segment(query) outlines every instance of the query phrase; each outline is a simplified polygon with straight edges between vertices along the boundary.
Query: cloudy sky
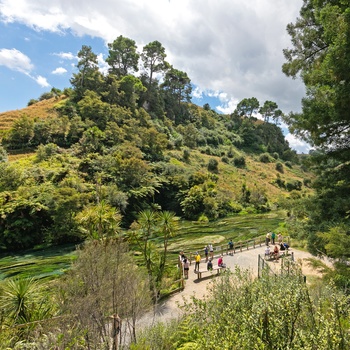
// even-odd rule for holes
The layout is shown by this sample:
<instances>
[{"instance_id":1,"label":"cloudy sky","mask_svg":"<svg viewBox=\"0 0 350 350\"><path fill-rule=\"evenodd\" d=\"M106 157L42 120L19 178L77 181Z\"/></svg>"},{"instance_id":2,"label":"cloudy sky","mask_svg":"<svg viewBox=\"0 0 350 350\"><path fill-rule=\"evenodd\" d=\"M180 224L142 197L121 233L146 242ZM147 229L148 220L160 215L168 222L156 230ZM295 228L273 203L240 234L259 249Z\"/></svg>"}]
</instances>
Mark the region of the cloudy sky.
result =
<instances>
[{"instance_id":1,"label":"cloudy sky","mask_svg":"<svg viewBox=\"0 0 350 350\"><path fill-rule=\"evenodd\" d=\"M76 55L83 45L89 45L99 57L102 69L108 53L107 44L121 35L135 40L140 50L148 43L157 40L165 47L168 61L176 68L187 72L194 86L193 102L200 105L208 102L212 108L223 113L231 113L241 99L248 97L256 97L262 105L265 100L275 101L284 113L300 111L300 101L304 94L303 82L285 77L281 70L284 60L282 49L291 46L285 25L296 20L303 0L98 0L0 0L0 112L24 107L30 99L36 98L53 87L62 89L70 86L69 79L76 70ZM304 144L287 135L290 144L298 150L307 151Z\"/></svg>"}]
</instances>

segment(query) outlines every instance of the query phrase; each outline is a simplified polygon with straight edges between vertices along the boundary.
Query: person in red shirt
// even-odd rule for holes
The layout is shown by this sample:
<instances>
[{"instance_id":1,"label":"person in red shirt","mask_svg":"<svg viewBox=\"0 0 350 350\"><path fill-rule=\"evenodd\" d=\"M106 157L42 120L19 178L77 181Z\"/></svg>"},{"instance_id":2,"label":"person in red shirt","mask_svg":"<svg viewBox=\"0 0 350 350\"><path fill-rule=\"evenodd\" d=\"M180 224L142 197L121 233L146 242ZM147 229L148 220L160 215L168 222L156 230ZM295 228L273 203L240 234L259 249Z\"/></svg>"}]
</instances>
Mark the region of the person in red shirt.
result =
<instances>
[{"instance_id":1,"label":"person in red shirt","mask_svg":"<svg viewBox=\"0 0 350 350\"><path fill-rule=\"evenodd\" d=\"M218 266L221 267L225 267L225 265L223 261L223 256L221 255L218 259Z\"/></svg>"}]
</instances>

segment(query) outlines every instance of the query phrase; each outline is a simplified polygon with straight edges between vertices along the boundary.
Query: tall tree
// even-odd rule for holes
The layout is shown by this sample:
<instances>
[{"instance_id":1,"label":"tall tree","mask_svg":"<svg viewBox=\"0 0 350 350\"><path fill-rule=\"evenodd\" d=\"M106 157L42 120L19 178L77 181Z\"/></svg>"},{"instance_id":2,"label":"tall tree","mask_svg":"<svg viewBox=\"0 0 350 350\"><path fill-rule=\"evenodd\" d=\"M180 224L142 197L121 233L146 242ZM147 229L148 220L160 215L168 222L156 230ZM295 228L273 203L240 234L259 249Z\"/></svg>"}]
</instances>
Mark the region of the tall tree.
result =
<instances>
[{"instance_id":1,"label":"tall tree","mask_svg":"<svg viewBox=\"0 0 350 350\"><path fill-rule=\"evenodd\" d=\"M191 81L186 72L183 72L172 67L171 67L165 76L164 82L162 86L165 90L171 93L176 100L179 106L182 101L190 102L191 97L192 88L191 85Z\"/></svg>"},{"instance_id":2,"label":"tall tree","mask_svg":"<svg viewBox=\"0 0 350 350\"><path fill-rule=\"evenodd\" d=\"M302 101L302 113L293 113L285 118L292 131L314 145L321 147L344 160L348 160L350 156L350 115L349 111L350 99L350 71L349 67L350 57L350 7L348 2L340 0L320 1L305 0L300 11L300 16L295 23L288 24L287 31L291 37L293 48L283 50L287 62L282 66L284 74L295 78L299 72L306 86L306 96Z\"/></svg>"},{"instance_id":3,"label":"tall tree","mask_svg":"<svg viewBox=\"0 0 350 350\"><path fill-rule=\"evenodd\" d=\"M152 210L145 210L139 213L137 221L132 224L130 235L131 240L136 243L141 251L146 269L148 273L151 292L154 293L154 301L157 301L164 276L168 251L168 242L172 235L174 235L177 229L177 220L174 214L168 211L160 212L156 212ZM154 241L155 237L160 237L163 246L162 250L159 250Z\"/></svg>"},{"instance_id":4,"label":"tall tree","mask_svg":"<svg viewBox=\"0 0 350 350\"><path fill-rule=\"evenodd\" d=\"M154 74L160 72L164 71L168 65L164 58L166 58L165 49L160 42L154 41L144 46L143 51L141 55L141 58L143 62L144 67L148 70L148 74L149 80L148 86L152 85Z\"/></svg>"},{"instance_id":5,"label":"tall tree","mask_svg":"<svg viewBox=\"0 0 350 350\"><path fill-rule=\"evenodd\" d=\"M256 97L253 97L249 98L245 98L241 101L238 104L236 109L240 116L244 116L251 117L253 113L257 111L258 110L260 105L259 102Z\"/></svg>"},{"instance_id":6,"label":"tall tree","mask_svg":"<svg viewBox=\"0 0 350 350\"><path fill-rule=\"evenodd\" d=\"M120 36L112 42L114 43L108 43L109 55L106 60L110 67L110 72L120 77L124 76L128 74L132 71L138 71L138 65L139 55L137 52L137 47L135 41L131 39Z\"/></svg>"},{"instance_id":7,"label":"tall tree","mask_svg":"<svg viewBox=\"0 0 350 350\"><path fill-rule=\"evenodd\" d=\"M79 101L83 97L85 90L97 90L97 83L100 81L102 84L102 76L99 70L97 56L92 50L90 46L83 45L77 56L79 60L77 65L78 73L73 74L73 76L70 80L70 82L74 88L75 96L75 100Z\"/></svg>"},{"instance_id":8,"label":"tall tree","mask_svg":"<svg viewBox=\"0 0 350 350\"><path fill-rule=\"evenodd\" d=\"M273 116L275 113L278 107L278 106L275 102L271 101L265 101L263 106L259 109L259 112L263 115L264 119L265 122L269 122L269 118Z\"/></svg>"}]
</instances>

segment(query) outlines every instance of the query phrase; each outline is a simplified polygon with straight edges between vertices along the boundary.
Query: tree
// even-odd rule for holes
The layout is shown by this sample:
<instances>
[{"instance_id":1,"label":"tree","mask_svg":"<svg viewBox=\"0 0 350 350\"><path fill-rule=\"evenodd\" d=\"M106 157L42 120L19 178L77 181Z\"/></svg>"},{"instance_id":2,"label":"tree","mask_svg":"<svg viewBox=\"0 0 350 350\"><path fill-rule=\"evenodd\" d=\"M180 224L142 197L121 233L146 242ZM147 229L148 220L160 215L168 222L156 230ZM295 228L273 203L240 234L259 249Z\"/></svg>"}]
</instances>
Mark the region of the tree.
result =
<instances>
[{"instance_id":1,"label":"tree","mask_svg":"<svg viewBox=\"0 0 350 350\"><path fill-rule=\"evenodd\" d=\"M137 244L142 253L143 261L149 276L150 289L153 294L153 299L156 303L160 295L160 290L165 271L168 252L168 241L175 233L177 229L177 220L176 215L168 211L160 212L156 212L152 210L144 210L139 213L137 221L132 224L130 234L131 241ZM159 237L163 246L162 250L158 250L153 241L155 237Z\"/></svg>"},{"instance_id":2,"label":"tree","mask_svg":"<svg viewBox=\"0 0 350 350\"><path fill-rule=\"evenodd\" d=\"M70 81L74 89L74 100L79 101L83 96L86 90L97 90L102 82L102 76L100 72L99 72L97 55L93 52L90 46L83 45L81 50L78 53L78 58L79 60L77 66L79 72L74 74Z\"/></svg>"},{"instance_id":3,"label":"tree","mask_svg":"<svg viewBox=\"0 0 350 350\"><path fill-rule=\"evenodd\" d=\"M30 146L32 140L34 136L34 120L30 118L30 117L26 115L22 115L19 119L15 120L10 130L8 135L5 136L3 140L3 144L9 148L16 149Z\"/></svg>"},{"instance_id":4,"label":"tree","mask_svg":"<svg viewBox=\"0 0 350 350\"><path fill-rule=\"evenodd\" d=\"M251 117L253 113L257 111L258 110L260 105L258 100L254 97L250 97L252 98L245 98L237 104L237 108L236 109L240 116L244 116Z\"/></svg>"},{"instance_id":5,"label":"tree","mask_svg":"<svg viewBox=\"0 0 350 350\"><path fill-rule=\"evenodd\" d=\"M148 75L149 79L148 88L152 85L154 74L160 72L164 71L168 66L167 62L165 60L166 56L165 49L159 41L154 41L144 46L143 51L141 55L141 58L143 62L144 67L148 70Z\"/></svg>"},{"instance_id":6,"label":"tree","mask_svg":"<svg viewBox=\"0 0 350 350\"><path fill-rule=\"evenodd\" d=\"M172 67L166 73L164 81L162 85L163 89L171 93L171 94L176 100L179 106L182 101L190 102L191 91L192 93L191 81L186 72L183 72Z\"/></svg>"},{"instance_id":7,"label":"tree","mask_svg":"<svg viewBox=\"0 0 350 350\"><path fill-rule=\"evenodd\" d=\"M299 72L306 88L306 96L302 101L302 113L292 113L284 118L290 126L291 131L312 144L323 148L330 153L344 160L350 159L350 116L348 109L350 102L350 72L349 68L350 52L348 45L350 38L350 28L349 3L340 0L330 1L317 1L305 0L300 12L300 16L295 23L288 24L287 31L291 37L293 48L283 50L286 61L282 68L285 74L294 78Z\"/></svg>"},{"instance_id":8,"label":"tree","mask_svg":"<svg viewBox=\"0 0 350 350\"><path fill-rule=\"evenodd\" d=\"M136 322L150 307L151 301L148 282L143 270L137 267L127 250L127 245L123 243L119 236L106 241L91 241L78 248L78 258L69 271L59 282L61 309L65 317L57 329L59 343L63 348L106 349L118 349L117 339L122 345L128 340L136 341ZM112 328L112 315L118 315L122 321L119 330ZM115 337L109 336L113 333L118 332ZM52 333L52 328L47 331Z\"/></svg>"},{"instance_id":9,"label":"tree","mask_svg":"<svg viewBox=\"0 0 350 350\"><path fill-rule=\"evenodd\" d=\"M85 208L84 210L77 215L76 219L82 227L88 238L96 240L99 240L113 236L118 232L120 225L121 217L119 213L116 209L111 207L102 200L101 202L96 205Z\"/></svg>"},{"instance_id":10,"label":"tree","mask_svg":"<svg viewBox=\"0 0 350 350\"><path fill-rule=\"evenodd\" d=\"M269 118L275 115L277 110L278 106L275 102L269 101L265 101L263 106L259 109L259 113L260 113L263 115L264 119L265 122L269 122ZM279 111L277 114L278 115Z\"/></svg>"},{"instance_id":11,"label":"tree","mask_svg":"<svg viewBox=\"0 0 350 350\"><path fill-rule=\"evenodd\" d=\"M128 75L130 71L138 71L138 63L139 55L137 52L137 47L135 41L131 39L120 36L112 42L114 43L108 43L109 55L106 60L110 67L110 72L120 77Z\"/></svg>"}]
</instances>

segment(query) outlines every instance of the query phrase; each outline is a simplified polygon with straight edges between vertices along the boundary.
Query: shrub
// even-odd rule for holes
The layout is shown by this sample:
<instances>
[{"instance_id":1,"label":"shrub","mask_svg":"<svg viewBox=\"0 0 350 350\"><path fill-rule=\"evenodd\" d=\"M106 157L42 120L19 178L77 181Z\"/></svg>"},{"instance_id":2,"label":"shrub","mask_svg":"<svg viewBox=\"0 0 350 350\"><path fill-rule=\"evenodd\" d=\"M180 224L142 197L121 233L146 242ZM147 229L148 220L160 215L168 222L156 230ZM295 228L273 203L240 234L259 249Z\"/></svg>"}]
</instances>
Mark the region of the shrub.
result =
<instances>
[{"instance_id":1,"label":"shrub","mask_svg":"<svg viewBox=\"0 0 350 350\"><path fill-rule=\"evenodd\" d=\"M29 100L29 102L27 104L28 107L38 102L38 100L36 99L33 99Z\"/></svg>"},{"instance_id":2,"label":"shrub","mask_svg":"<svg viewBox=\"0 0 350 350\"><path fill-rule=\"evenodd\" d=\"M264 153L260 155L259 160L259 161L263 163L267 163L271 162L271 157L269 153Z\"/></svg>"},{"instance_id":3,"label":"shrub","mask_svg":"<svg viewBox=\"0 0 350 350\"><path fill-rule=\"evenodd\" d=\"M281 173L285 173L284 172L283 164L281 162L277 162L275 168L275 169Z\"/></svg>"},{"instance_id":4,"label":"shrub","mask_svg":"<svg viewBox=\"0 0 350 350\"><path fill-rule=\"evenodd\" d=\"M285 164L287 167L292 168L292 163L290 161L286 161Z\"/></svg>"},{"instance_id":5,"label":"shrub","mask_svg":"<svg viewBox=\"0 0 350 350\"><path fill-rule=\"evenodd\" d=\"M278 176L277 177L275 181L275 183L276 183L278 187L283 188L285 188L285 181ZM278 173L277 175L279 175Z\"/></svg>"},{"instance_id":6,"label":"shrub","mask_svg":"<svg viewBox=\"0 0 350 350\"><path fill-rule=\"evenodd\" d=\"M277 159L275 160L279 159L279 154L276 152L275 151L272 155L274 159Z\"/></svg>"},{"instance_id":7,"label":"shrub","mask_svg":"<svg viewBox=\"0 0 350 350\"><path fill-rule=\"evenodd\" d=\"M295 181L287 182L285 186L288 191L299 190L301 190L302 185L301 181L297 180Z\"/></svg>"},{"instance_id":8,"label":"shrub","mask_svg":"<svg viewBox=\"0 0 350 350\"><path fill-rule=\"evenodd\" d=\"M214 172L218 172L218 162L215 158L211 158L208 163L208 171Z\"/></svg>"},{"instance_id":9,"label":"shrub","mask_svg":"<svg viewBox=\"0 0 350 350\"><path fill-rule=\"evenodd\" d=\"M310 187L311 185L311 179L307 178L304 178L303 181L304 186L306 187Z\"/></svg>"},{"instance_id":10,"label":"shrub","mask_svg":"<svg viewBox=\"0 0 350 350\"><path fill-rule=\"evenodd\" d=\"M183 151L183 159L186 161L188 161L190 157L190 150L187 148L186 147Z\"/></svg>"},{"instance_id":11,"label":"shrub","mask_svg":"<svg viewBox=\"0 0 350 350\"><path fill-rule=\"evenodd\" d=\"M206 223L210 221L209 220L207 216L203 214L202 213L198 219L198 222Z\"/></svg>"},{"instance_id":12,"label":"shrub","mask_svg":"<svg viewBox=\"0 0 350 350\"><path fill-rule=\"evenodd\" d=\"M245 158L242 156L238 156L233 159L233 164L237 167L244 167L246 164Z\"/></svg>"},{"instance_id":13,"label":"shrub","mask_svg":"<svg viewBox=\"0 0 350 350\"><path fill-rule=\"evenodd\" d=\"M224 156L221 158L222 162L223 162L228 164L229 162L229 158L226 156Z\"/></svg>"},{"instance_id":14,"label":"shrub","mask_svg":"<svg viewBox=\"0 0 350 350\"><path fill-rule=\"evenodd\" d=\"M8 160L8 155L5 149L0 145L0 162L7 162Z\"/></svg>"},{"instance_id":15,"label":"shrub","mask_svg":"<svg viewBox=\"0 0 350 350\"><path fill-rule=\"evenodd\" d=\"M227 153L227 157L232 158L235 156L235 153L232 147L231 146Z\"/></svg>"}]
</instances>

